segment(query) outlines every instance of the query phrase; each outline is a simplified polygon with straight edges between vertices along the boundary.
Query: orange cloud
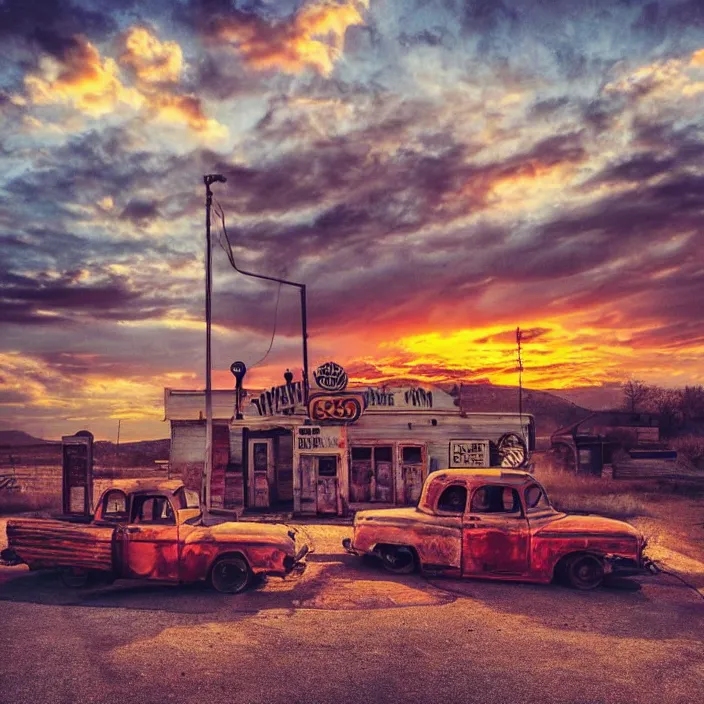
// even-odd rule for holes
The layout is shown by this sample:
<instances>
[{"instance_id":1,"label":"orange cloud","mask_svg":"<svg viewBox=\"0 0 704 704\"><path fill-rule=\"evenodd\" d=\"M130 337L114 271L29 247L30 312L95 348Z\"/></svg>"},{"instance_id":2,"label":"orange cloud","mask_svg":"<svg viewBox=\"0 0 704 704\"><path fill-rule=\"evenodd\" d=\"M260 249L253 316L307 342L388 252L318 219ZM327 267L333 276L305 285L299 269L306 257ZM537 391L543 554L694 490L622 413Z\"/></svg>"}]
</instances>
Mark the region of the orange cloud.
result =
<instances>
[{"instance_id":1,"label":"orange cloud","mask_svg":"<svg viewBox=\"0 0 704 704\"><path fill-rule=\"evenodd\" d=\"M209 139L225 139L228 134L227 128L213 119L206 116L200 99L194 96L162 92L148 96L149 107L154 113L157 119L177 124L187 124L190 129Z\"/></svg>"},{"instance_id":2,"label":"orange cloud","mask_svg":"<svg viewBox=\"0 0 704 704\"><path fill-rule=\"evenodd\" d=\"M120 64L131 69L139 80L148 83L156 83L177 82L180 78L183 68L183 55L180 46L174 41L166 41L162 42L144 27L131 27L122 39L124 47L118 59Z\"/></svg>"},{"instance_id":3,"label":"orange cloud","mask_svg":"<svg viewBox=\"0 0 704 704\"><path fill-rule=\"evenodd\" d=\"M119 68L113 59L109 58L102 60L99 52L85 37L76 36L72 47L67 50L62 62L46 55L40 60L38 70L26 76L24 82L30 102L36 105L44 105L62 103L73 105L82 112L93 117L99 117L115 110L121 102L138 109L145 101L138 91L124 86L119 77Z\"/></svg>"},{"instance_id":4,"label":"orange cloud","mask_svg":"<svg viewBox=\"0 0 704 704\"><path fill-rule=\"evenodd\" d=\"M326 76L330 74L343 49L346 30L351 26L365 23L360 9L368 7L368 0L350 0L342 4L323 3L305 7L286 21L270 22L254 16L239 12L235 15L224 18L214 26L213 36L218 40L232 43L250 66L259 69L279 69L288 73L298 73L309 67Z\"/></svg>"},{"instance_id":5,"label":"orange cloud","mask_svg":"<svg viewBox=\"0 0 704 704\"><path fill-rule=\"evenodd\" d=\"M200 98L179 92L175 82L179 79L183 67L182 52L177 43L172 41L161 42L144 28L134 26L124 36L124 49L118 60L133 72L137 80L137 87L128 87L122 82L118 64L111 58L102 59L96 47L82 37L74 37L74 44L61 61L49 56L41 57L38 71L25 76L25 85L30 102L35 105L70 104L83 113L93 117L100 117L117 109L120 104L125 104L136 110L144 109L154 118L167 122L184 125L206 139L224 139L228 133L227 128L206 115Z\"/></svg>"}]
</instances>

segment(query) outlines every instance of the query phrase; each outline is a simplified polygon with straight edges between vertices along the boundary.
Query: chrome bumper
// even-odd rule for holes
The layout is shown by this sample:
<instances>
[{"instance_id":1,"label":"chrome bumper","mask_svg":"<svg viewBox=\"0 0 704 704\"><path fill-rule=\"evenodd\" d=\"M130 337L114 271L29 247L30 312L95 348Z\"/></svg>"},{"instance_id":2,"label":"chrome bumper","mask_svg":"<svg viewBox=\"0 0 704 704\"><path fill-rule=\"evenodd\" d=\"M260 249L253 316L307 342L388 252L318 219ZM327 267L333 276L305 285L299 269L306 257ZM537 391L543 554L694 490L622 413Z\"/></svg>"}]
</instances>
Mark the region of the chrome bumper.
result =
<instances>
[{"instance_id":1,"label":"chrome bumper","mask_svg":"<svg viewBox=\"0 0 704 704\"><path fill-rule=\"evenodd\" d=\"M660 571L656 564L648 558L642 558L640 565L634 560L630 560L616 557L608 560L609 569L606 574L620 577L623 576L651 576L659 573Z\"/></svg>"},{"instance_id":2,"label":"chrome bumper","mask_svg":"<svg viewBox=\"0 0 704 704\"><path fill-rule=\"evenodd\" d=\"M345 538L342 542L343 547L347 553L356 556L363 554L361 552L355 549L352 545L352 538Z\"/></svg>"}]
</instances>

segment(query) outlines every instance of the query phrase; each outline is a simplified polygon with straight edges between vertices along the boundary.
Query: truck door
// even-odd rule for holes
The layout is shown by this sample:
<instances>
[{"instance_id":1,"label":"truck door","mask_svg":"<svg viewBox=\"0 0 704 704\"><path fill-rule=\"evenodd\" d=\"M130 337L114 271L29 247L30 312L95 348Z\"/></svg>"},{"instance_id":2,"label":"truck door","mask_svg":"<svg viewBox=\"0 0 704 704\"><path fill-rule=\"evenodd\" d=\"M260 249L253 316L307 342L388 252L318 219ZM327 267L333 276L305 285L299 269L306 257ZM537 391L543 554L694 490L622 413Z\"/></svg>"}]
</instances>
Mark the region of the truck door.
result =
<instances>
[{"instance_id":1,"label":"truck door","mask_svg":"<svg viewBox=\"0 0 704 704\"><path fill-rule=\"evenodd\" d=\"M168 498L163 495L146 493L133 495L129 522L118 528L117 536L122 567L122 576L129 578L154 579L173 581L179 581L179 572L178 529L175 512Z\"/></svg>"},{"instance_id":2,"label":"truck door","mask_svg":"<svg viewBox=\"0 0 704 704\"><path fill-rule=\"evenodd\" d=\"M468 509L463 518L463 548L462 552L463 576L522 575L528 573L530 544L528 523L523 513L518 492L515 488L497 485L485 485L474 489L470 498Z\"/></svg>"}]
</instances>

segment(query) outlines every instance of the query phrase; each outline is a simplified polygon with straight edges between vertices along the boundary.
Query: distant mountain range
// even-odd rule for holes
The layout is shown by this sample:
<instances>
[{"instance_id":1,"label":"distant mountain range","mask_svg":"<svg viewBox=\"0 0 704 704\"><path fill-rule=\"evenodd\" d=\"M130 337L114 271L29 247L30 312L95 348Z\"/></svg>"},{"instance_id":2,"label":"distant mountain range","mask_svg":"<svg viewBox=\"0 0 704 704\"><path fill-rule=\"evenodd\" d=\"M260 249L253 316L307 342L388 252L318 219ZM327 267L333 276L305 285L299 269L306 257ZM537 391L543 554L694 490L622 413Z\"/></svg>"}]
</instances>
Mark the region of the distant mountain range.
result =
<instances>
[{"instance_id":1,"label":"distant mountain range","mask_svg":"<svg viewBox=\"0 0 704 704\"><path fill-rule=\"evenodd\" d=\"M170 439L165 439L120 443L119 448L112 441L95 441L93 448L94 461L98 465L136 466L151 466L156 459L169 459ZM9 430L0 432L0 446L21 448L25 447L42 445L46 446L57 445L56 452L60 454L59 441L37 438L23 431ZM52 448L48 448L50 452L54 452Z\"/></svg>"},{"instance_id":2,"label":"distant mountain range","mask_svg":"<svg viewBox=\"0 0 704 704\"><path fill-rule=\"evenodd\" d=\"M559 428L584 418L593 410L605 410L620 407L623 395L619 385L605 387L590 387L544 391L523 388L523 411L534 416L536 420L536 432L538 436L547 436ZM456 404L466 412L518 412L518 388L514 386L499 386L487 384L463 384L445 383L438 386L455 396ZM96 441L94 445L94 456L97 464L115 464L126 466L148 465L158 459L168 459L170 443L168 439L121 443L118 449L112 441ZM0 446L22 446L47 444L59 442L34 437L26 432L17 430L2 430L0 434ZM418 384L417 380L393 380L393 383Z\"/></svg>"},{"instance_id":3,"label":"distant mountain range","mask_svg":"<svg viewBox=\"0 0 704 704\"><path fill-rule=\"evenodd\" d=\"M535 417L537 436L548 436L559 428L578 421L588 416L592 411L549 392L526 389L522 391L522 411ZM460 408L467 413L476 412L499 412L503 411L516 413L519 409L518 387L483 385L464 385L453 391L453 395L458 395Z\"/></svg>"},{"instance_id":4,"label":"distant mountain range","mask_svg":"<svg viewBox=\"0 0 704 704\"><path fill-rule=\"evenodd\" d=\"M0 445L24 446L29 445L48 444L57 441L53 441L37 438L23 431L15 430L6 430L4 431L0 431Z\"/></svg>"}]
</instances>

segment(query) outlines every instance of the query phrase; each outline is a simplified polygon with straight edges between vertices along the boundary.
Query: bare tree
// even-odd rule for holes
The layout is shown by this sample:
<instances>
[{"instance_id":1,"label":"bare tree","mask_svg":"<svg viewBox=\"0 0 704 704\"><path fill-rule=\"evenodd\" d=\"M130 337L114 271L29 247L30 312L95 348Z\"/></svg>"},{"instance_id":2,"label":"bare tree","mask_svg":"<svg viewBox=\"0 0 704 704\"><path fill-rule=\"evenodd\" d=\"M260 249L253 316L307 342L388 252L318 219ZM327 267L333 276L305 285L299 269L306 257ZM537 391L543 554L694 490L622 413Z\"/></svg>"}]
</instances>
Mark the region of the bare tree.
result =
<instances>
[{"instance_id":1,"label":"bare tree","mask_svg":"<svg viewBox=\"0 0 704 704\"><path fill-rule=\"evenodd\" d=\"M631 379L622 385L624 396L624 404L631 412L635 413L640 405L648 396L649 390L645 383L639 380Z\"/></svg>"},{"instance_id":2,"label":"bare tree","mask_svg":"<svg viewBox=\"0 0 704 704\"><path fill-rule=\"evenodd\" d=\"M704 387L700 385L698 386L685 386L681 392L680 403L680 408L684 421L694 421L704 418Z\"/></svg>"}]
</instances>

